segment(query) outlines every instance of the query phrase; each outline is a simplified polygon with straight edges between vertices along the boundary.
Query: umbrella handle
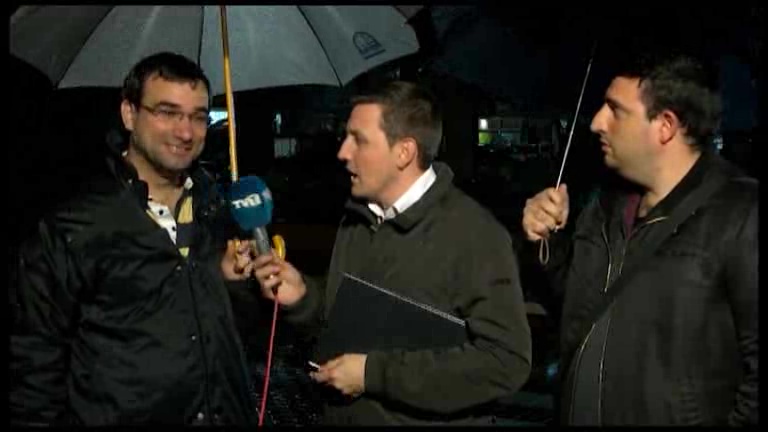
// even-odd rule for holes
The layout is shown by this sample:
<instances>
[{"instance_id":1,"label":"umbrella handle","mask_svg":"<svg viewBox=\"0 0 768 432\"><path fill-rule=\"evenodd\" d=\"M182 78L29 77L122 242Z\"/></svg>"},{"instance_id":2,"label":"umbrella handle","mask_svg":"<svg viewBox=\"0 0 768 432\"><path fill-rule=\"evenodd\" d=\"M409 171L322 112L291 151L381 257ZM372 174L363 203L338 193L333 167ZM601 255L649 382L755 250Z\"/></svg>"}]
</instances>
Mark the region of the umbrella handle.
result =
<instances>
[{"instance_id":1,"label":"umbrella handle","mask_svg":"<svg viewBox=\"0 0 768 432\"><path fill-rule=\"evenodd\" d=\"M228 117L228 126L230 165L231 178L233 183L238 180L238 170L236 148L235 121L233 97L230 72L230 65L228 41L226 10L226 6L220 4L220 17L222 40L223 55L224 75L225 89Z\"/></svg>"}]
</instances>

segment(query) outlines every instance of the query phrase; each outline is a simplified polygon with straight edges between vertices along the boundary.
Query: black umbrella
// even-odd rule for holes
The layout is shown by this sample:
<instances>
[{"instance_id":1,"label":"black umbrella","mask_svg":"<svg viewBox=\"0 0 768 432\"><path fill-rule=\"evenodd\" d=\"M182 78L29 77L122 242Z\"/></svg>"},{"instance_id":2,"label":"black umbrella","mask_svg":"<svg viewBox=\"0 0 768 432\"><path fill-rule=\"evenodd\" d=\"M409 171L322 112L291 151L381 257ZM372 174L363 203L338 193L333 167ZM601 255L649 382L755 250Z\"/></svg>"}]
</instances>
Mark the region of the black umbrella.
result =
<instances>
[{"instance_id":1,"label":"black umbrella","mask_svg":"<svg viewBox=\"0 0 768 432\"><path fill-rule=\"evenodd\" d=\"M524 111L559 111L572 112L580 92L582 76L590 57L591 47L597 42L593 71L585 95L585 113L597 108L610 75L610 65L619 57L641 52L671 49L684 50L718 64L724 56L733 56L750 66L755 77L762 40L762 9L752 6L724 5L705 8L693 8L666 4L662 11L642 5L625 5L609 12L601 6L556 6L531 2L513 5L447 6L429 6L417 14L429 14L428 26L434 41L431 47L420 40L424 52L431 52L422 65L425 70L450 75L472 84Z\"/></svg>"}]
</instances>

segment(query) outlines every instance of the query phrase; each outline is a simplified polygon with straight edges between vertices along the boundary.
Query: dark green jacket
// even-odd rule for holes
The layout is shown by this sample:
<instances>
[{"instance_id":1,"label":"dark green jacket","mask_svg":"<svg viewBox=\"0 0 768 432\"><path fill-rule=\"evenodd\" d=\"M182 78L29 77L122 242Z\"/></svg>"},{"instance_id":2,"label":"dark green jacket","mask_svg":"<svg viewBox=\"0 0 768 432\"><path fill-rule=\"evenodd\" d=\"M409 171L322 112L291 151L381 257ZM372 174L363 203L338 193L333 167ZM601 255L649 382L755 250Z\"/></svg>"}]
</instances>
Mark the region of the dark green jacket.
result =
<instances>
[{"instance_id":1,"label":"dark green jacket","mask_svg":"<svg viewBox=\"0 0 768 432\"><path fill-rule=\"evenodd\" d=\"M493 216L452 184L453 173L445 164L435 163L437 180L421 199L397 217L377 225L375 218L366 205L350 200L338 231L325 289L309 281L307 295L295 306L286 311L286 320L320 329L332 306L342 273L346 272L466 320L471 342L448 350L368 352L365 375L365 394L353 402L339 405L330 403L325 412L325 424L375 424L488 423L493 420L484 412L490 403L515 393L528 379L531 361L531 341L515 255L509 235Z\"/></svg>"}]
</instances>

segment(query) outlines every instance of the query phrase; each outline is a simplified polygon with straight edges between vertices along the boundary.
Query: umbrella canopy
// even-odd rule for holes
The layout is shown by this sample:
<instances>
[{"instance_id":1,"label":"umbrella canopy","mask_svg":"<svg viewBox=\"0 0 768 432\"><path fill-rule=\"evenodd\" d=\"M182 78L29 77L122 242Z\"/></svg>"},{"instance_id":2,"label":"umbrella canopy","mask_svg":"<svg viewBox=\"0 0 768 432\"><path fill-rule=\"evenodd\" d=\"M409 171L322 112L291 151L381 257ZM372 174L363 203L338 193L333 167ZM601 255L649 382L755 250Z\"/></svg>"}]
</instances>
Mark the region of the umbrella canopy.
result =
<instances>
[{"instance_id":1,"label":"umbrella canopy","mask_svg":"<svg viewBox=\"0 0 768 432\"><path fill-rule=\"evenodd\" d=\"M10 19L10 53L44 72L57 87L119 87L131 66L143 57L161 51L172 51L195 59L209 77L213 94L223 94L225 87L219 6L95 6L22 6ZM264 6L230 6L226 8L232 91L282 86L308 84L342 86L362 73L391 60L417 52L419 47L414 31L406 22L406 17L395 7L382 5L366 6L301 6L268 5Z\"/></svg>"},{"instance_id":2,"label":"umbrella canopy","mask_svg":"<svg viewBox=\"0 0 768 432\"><path fill-rule=\"evenodd\" d=\"M676 49L698 55L714 65L724 56L733 55L748 63L759 64L756 53L761 45L762 27L755 7L725 3L708 8L692 8L674 4L666 5L661 19L658 11L643 4L628 4L614 10L591 4L571 3L555 6L542 2L523 2L508 8L506 4L458 5L429 6L427 11L436 46L432 49L422 42L421 52L431 52L424 64L426 70L455 77L497 97L502 98L521 111L559 111L572 112L576 105L585 71L595 43L594 66L586 88L584 112L589 113L598 108L610 78L609 66L616 58L638 52ZM665 22L674 22L675 26L663 30L648 24L660 19Z\"/></svg>"}]
</instances>

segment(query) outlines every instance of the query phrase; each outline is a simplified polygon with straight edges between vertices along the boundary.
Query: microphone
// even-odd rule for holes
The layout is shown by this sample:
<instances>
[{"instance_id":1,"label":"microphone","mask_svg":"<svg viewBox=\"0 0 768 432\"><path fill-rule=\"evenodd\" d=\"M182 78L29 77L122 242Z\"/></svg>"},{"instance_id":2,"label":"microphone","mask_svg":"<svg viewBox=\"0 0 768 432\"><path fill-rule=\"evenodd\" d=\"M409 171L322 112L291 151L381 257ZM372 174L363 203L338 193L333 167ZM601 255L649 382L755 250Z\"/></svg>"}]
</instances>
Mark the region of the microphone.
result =
<instances>
[{"instance_id":1,"label":"microphone","mask_svg":"<svg viewBox=\"0 0 768 432\"><path fill-rule=\"evenodd\" d=\"M231 185L229 192L231 214L242 230L253 232L258 254L271 254L271 244L265 228L271 221L273 206L272 194L263 180L255 176L246 176L239 179ZM274 302L273 315L267 355L266 371L259 414L259 427L263 422L268 392L278 310L279 306L277 289L277 285L272 288L274 296ZM274 239L277 255L284 259L285 256L285 243L281 236L275 235Z\"/></svg>"},{"instance_id":2,"label":"microphone","mask_svg":"<svg viewBox=\"0 0 768 432\"><path fill-rule=\"evenodd\" d=\"M253 234L258 254L271 254L271 244L265 228L271 221L273 206L272 194L263 180L256 176L245 176L233 183L230 188L230 209L234 219L242 229Z\"/></svg>"}]
</instances>

